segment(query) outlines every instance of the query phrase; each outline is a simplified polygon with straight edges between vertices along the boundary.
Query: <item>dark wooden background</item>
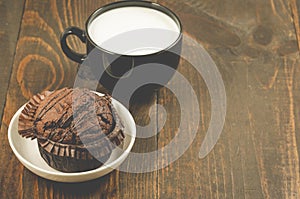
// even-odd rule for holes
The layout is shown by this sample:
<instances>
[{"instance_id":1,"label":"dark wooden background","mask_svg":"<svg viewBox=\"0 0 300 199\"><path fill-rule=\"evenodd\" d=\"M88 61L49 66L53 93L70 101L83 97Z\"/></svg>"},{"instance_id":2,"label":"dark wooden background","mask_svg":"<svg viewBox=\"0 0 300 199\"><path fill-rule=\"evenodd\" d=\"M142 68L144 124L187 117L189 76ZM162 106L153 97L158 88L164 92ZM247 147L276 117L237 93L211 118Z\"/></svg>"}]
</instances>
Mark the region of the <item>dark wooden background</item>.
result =
<instances>
[{"instance_id":1,"label":"dark wooden background","mask_svg":"<svg viewBox=\"0 0 300 199\"><path fill-rule=\"evenodd\" d=\"M164 169L148 173L137 174L115 171L99 179L83 183L69 184L49 181L35 175L21 165L9 147L7 136L7 128L14 112L33 95L44 90L51 90L73 85L78 65L70 61L61 51L59 41L60 33L67 27L72 25L83 28L85 20L94 9L113 1L109 0L53 0L49 1L27 0L0 0L0 45L1 49L0 102L1 129L0 134L0 198L152 198L205 198L237 198L257 199L262 198L278 199L285 198L300 198L299 154L300 150L300 62L299 53L300 39L299 16L300 2L293 0L232 0L228 1L218 0L179 0L157 1L176 12L183 22L184 32L201 43L210 54L216 63L224 81L227 97L227 113L224 129L218 142L211 153L204 159L198 159L198 153L210 120L210 97L206 86L202 78L189 64L182 60L178 69L190 82L198 97L201 114L200 128L192 145L182 157ZM138 124L147 124L149 118L146 113L151 105L158 104L164 106L168 113L166 124L160 133L148 139L138 139L134 147L134 151L151 151L166 145L176 133L176 125L180 114L175 96L166 88L161 88L148 102L132 105L131 110ZM84 52L84 47L78 39L72 38L68 41L71 46ZM161 121L162 115L154 114L154 121ZM183 95L187 93L185 87L179 88Z\"/></svg>"}]
</instances>

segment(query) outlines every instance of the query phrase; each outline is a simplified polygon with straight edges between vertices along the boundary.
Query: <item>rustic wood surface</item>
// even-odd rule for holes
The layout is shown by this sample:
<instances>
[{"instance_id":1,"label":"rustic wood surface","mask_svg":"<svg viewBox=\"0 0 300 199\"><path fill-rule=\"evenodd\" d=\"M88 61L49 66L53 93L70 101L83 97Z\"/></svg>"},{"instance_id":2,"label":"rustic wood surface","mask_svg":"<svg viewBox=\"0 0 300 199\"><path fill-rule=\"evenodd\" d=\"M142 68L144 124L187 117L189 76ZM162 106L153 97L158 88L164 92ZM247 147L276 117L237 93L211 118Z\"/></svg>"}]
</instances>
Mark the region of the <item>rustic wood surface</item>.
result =
<instances>
[{"instance_id":1,"label":"rustic wood surface","mask_svg":"<svg viewBox=\"0 0 300 199\"><path fill-rule=\"evenodd\" d=\"M178 14L184 26L184 33L201 43L214 59L223 78L227 97L227 111L224 129L219 140L213 150L203 159L198 158L199 149L209 124L211 107L209 92L203 79L187 61L181 60L178 70L191 84L198 98L200 113L200 127L192 144L180 158L163 169L147 173L135 174L117 171L98 179L87 182L70 184L50 181L37 176L22 166L8 145L7 130L12 115L33 95L44 90L51 90L73 85L78 66L63 54L59 42L60 34L67 26L77 26L83 28L88 15L97 8L113 1L110 0L53 0L49 1L27 0L0 0L0 43L1 47L0 108L1 125L0 138L0 198L152 198L237 198L257 199L262 198L278 199L285 198L300 198L300 176L299 163L300 141L300 70L299 65L300 27L299 20L300 0L232 0L228 1L216 0L181 0L155 1L168 7ZM130 109L138 125L147 125L151 120L155 122L156 128L147 129L156 136L146 139L138 139L133 150L137 152L153 151L167 145L176 134L180 113L180 108L175 95L166 88L161 88L146 100L131 103ZM78 39L71 37L69 43L75 49L84 52L84 47ZM185 88L175 82L181 95L190 95ZM167 119L160 110L163 105L167 113ZM191 48L190 56L198 56ZM190 125L186 124L188 138ZM147 113L150 109L152 113L150 118ZM163 125L162 131L156 131ZM130 158L125 164L131 164Z\"/></svg>"}]
</instances>

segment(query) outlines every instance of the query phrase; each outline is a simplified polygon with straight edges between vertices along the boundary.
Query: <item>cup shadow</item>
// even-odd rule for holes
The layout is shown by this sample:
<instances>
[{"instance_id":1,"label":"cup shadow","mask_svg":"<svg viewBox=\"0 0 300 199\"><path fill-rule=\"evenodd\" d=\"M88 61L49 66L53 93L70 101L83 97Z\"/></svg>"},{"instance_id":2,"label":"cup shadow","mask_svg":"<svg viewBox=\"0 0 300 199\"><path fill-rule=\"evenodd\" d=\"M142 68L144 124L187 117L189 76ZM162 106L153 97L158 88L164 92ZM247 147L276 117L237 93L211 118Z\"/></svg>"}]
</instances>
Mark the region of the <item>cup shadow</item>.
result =
<instances>
[{"instance_id":1,"label":"cup shadow","mask_svg":"<svg viewBox=\"0 0 300 199\"><path fill-rule=\"evenodd\" d=\"M149 112L150 109L156 102L158 87L153 85L147 85L140 87L136 90L134 92L130 98L129 103L129 107L127 107L132 115L137 125L144 126L148 125L150 121ZM104 87L99 84L97 91L110 94L111 92L107 91ZM116 100L119 100L123 105L124 103L121 98Z\"/></svg>"},{"instance_id":2,"label":"cup shadow","mask_svg":"<svg viewBox=\"0 0 300 199\"><path fill-rule=\"evenodd\" d=\"M150 123L149 112L150 108L156 103L157 99L157 94L159 90L164 87L156 84L149 84L140 87L136 89L130 98L129 103L129 107L127 107L131 113L135 120L138 125L144 126ZM79 64L78 68L76 80L76 87L88 88L92 90L96 90L98 92L107 94L111 95L113 91L113 88L108 89L107 87L100 84L98 78L96 78L88 66L80 65ZM126 104L120 99L116 99L123 104Z\"/></svg>"}]
</instances>

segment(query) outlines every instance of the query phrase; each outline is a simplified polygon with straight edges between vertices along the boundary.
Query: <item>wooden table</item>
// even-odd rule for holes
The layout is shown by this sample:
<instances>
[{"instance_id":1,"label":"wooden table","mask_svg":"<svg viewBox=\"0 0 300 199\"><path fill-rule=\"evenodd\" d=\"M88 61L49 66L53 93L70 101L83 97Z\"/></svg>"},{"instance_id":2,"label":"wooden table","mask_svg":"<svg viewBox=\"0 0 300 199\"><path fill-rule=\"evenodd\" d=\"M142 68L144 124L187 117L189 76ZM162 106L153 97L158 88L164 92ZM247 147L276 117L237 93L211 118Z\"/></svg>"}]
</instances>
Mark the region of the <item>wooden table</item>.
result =
<instances>
[{"instance_id":1,"label":"wooden table","mask_svg":"<svg viewBox=\"0 0 300 199\"><path fill-rule=\"evenodd\" d=\"M203 45L216 63L224 81L227 99L227 109L225 125L220 138L211 152L203 159L198 158L199 149L209 125L211 109L210 95L203 79L186 61L181 60L178 70L191 84L199 100L200 118L199 128L193 143L179 159L162 169L146 173L135 173L115 171L101 178L87 182L71 184L54 182L40 178L22 166L10 149L7 136L7 130L10 120L17 109L33 95L44 90L51 90L73 85L77 70L77 64L69 60L62 52L59 42L60 33L68 26L84 27L84 22L93 10L112 1L108 0L53 0L49 1L27 0L0 0L0 43L1 47L0 106L1 127L0 146L0 198L158 198L252 198L269 198L274 199L289 198L300 198L299 154L300 150L300 59L298 50L300 45L299 10L300 3L295 0L233 0L229 1L217 0L179 0L157 1L175 11L181 19L184 27L184 33ZM151 117L158 127L162 119L156 104L163 106L168 114L166 123L159 133L156 128L151 129L158 134L147 139L137 139L133 150L137 152L153 151L167 145L175 135L180 114L176 97L167 88L160 88L151 99L144 103L133 104L130 109L134 116L137 124L144 125L149 122L148 109L154 106L154 113ZM84 47L77 38L71 38L69 42L71 46L84 52ZM179 85L178 89L183 96L187 90Z\"/></svg>"}]
</instances>

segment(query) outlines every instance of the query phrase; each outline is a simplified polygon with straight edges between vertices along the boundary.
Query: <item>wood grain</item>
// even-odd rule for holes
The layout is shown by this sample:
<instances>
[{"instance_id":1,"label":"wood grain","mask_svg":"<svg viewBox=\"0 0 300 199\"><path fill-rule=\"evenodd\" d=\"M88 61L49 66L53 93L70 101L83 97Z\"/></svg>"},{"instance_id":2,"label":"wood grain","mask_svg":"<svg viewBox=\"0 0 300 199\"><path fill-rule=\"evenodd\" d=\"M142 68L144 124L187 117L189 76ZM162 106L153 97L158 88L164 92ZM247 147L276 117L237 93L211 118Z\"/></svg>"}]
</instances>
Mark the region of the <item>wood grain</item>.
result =
<instances>
[{"instance_id":1,"label":"wood grain","mask_svg":"<svg viewBox=\"0 0 300 199\"><path fill-rule=\"evenodd\" d=\"M23 13L24 1L16 1L8 3L4 1L0 1L0 46L1 50L0 57L1 62L0 91L0 108L1 128L6 129L6 124L2 122L3 112L4 107L6 102L6 96L11 75L12 71L12 66L15 54L16 48L16 44L19 34L21 18ZM0 197L7 198L11 198L8 193L12 193L15 192L14 188L18 188L18 184L20 180L20 177L16 171L22 170L21 166L16 160L8 161L15 158L11 155L11 150L8 145L7 134L6 130L1 131L0 142L0 151L1 149L0 158L1 163L0 166L0 188ZM11 173L7 174L7 169L9 168ZM16 197L21 196L17 192Z\"/></svg>"},{"instance_id":2,"label":"wood grain","mask_svg":"<svg viewBox=\"0 0 300 199\"><path fill-rule=\"evenodd\" d=\"M16 47L17 51L14 60L7 98L7 103L4 111L3 124L1 127L1 134L5 135L3 141L5 150L1 155L1 161L6 163L3 168L6 167L5 172L7 174L1 176L1 183L9 188L0 192L0 198L113 198L118 198L122 197L131 198L156 198L156 182L157 172L142 174L128 174L123 172L115 171L103 178L84 183L73 184L59 183L54 182L43 179L35 175L22 166L13 155L8 145L6 133L9 122L15 111L33 95L44 90L52 90L67 86L73 87L78 67L76 63L70 61L62 52L59 41L60 35L66 27L73 26L84 27L85 19L97 8L112 1L50 1L46 2L26 0L25 10L22 17L21 32ZM145 125L147 121L143 120L147 115L148 107L155 103L155 92L151 101L138 105L132 106L130 110L134 115L138 124ZM136 142L134 149L137 152L145 150L155 150L156 142L156 136L145 141ZM84 45L77 39L73 37L69 40L70 46L80 52L84 52ZM99 84L99 92L104 90ZM83 82L83 86L91 82ZM125 163L130 164L130 159Z\"/></svg>"},{"instance_id":3,"label":"wood grain","mask_svg":"<svg viewBox=\"0 0 300 199\"><path fill-rule=\"evenodd\" d=\"M195 77L194 72L187 63L182 62L178 70L195 86L200 102L200 107L193 108L202 110L202 127L192 145L182 157L165 169L159 171L159 197L164 198L295 198L300 197L299 170L299 147L296 118L295 97L299 92L294 86L300 84L297 75L299 58L296 33L294 27L292 11L288 1L232 1L227 3L219 1L192 1L177 1L159 2L173 9L182 19L184 28L188 34L204 45L216 62L224 80L227 96L227 110L225 126L220 139L212 152L204 159L198 159L198 151L209 121L210 114L209 107L209 96L204 83L201 84L201 78ZM170 138L176 134L176 122L173 118L180 117L180 112L177 105L170 100L170 93L163 90L158 94L158 101L167 108L173 119L167 120L163 134L159 139L159 148L169 143ZM183 87L181 95L188 95Z\"/></svg>"},{"instance_id":4,"label":"wood grain","mask_svg":"<svg viewBox=\"0 0 300 199\"><path fill-rule=\"evenodd\" d=\"M68 25L83 28L88 15L97 8L113 1L109 0L94 1L86 0L40 1L34 0L16 1L0 1L0 38L2 49L8 49L0 55L3 65L3 74L0 79L0 116L2 116L0 135L1 150L0 155L0 198L185 198L252 198L300 198L300 179L299 168L300 112L299 47L299 1L291 0L233 0L226 2L219 0L183 0L155 1L168 7L176 13L182 21L185 34L193 38L205 47L217 65L225 84L227 99L227 111L224 129L219 140L213 150L203 160L197 157L210 121L211 107L210 95L203 78L187 60L182 59L177 71L184 76L192 87L198 99L198 107L191 104L193 110L187 117L190 122L184 123L186 139L193 139L192 144L180 158L160 170L146 173L131 173L124 171L115 171L99 179L82 183L58 183L40 178L22 166L11 151L7 139L7 127L15 111L34 94L46 90L58 89L67 86L72 88L79 66L64 56L59 43L60 35ZM137 124L143 126L153 122L154 126L142 133L153 133L152 137L146 139L138 138L133 151L140 153L161 149L173 140L178 132L181 117L180 104L176 95L186 96L186 102L191 103L191 92L179 81L175 81L171 84L176 87L178 94L167 88L162 88L148 95L144 93L136 93L129 108ZM72 48L84 53L86 48L76 37L70 37L68 42ZM196 138L192 136L191 129L198 109L200 120ZM140 166L134 158L128 158L122 167L130 169ZM166 153L157 163L156 167L169 160L170 156ZM191 57L197 56L193 45L186 44ZM96 83L93 79L88 82L81 82L83 87ZM153 164L146 156L138 161ZM98 91L106 91L102 86L98 85ZM176 148L173 153L179 153Z\"/></svg>"},{"instance_id":5,"label":"wood grain","mask_svg":"<svg viewBox=\"0 0 300 199\"><path fill-rule=\"evenodd\" d=\"M0 38L1 52L0 56L1 64L1 70L0 83L1 87L0 98L0 117L2 118L6 95L8 85L10 76L12 71L11 70L14 57L17 39L19 35L19 30L21 19L23 13L24 1L16 1L11 3L7 3L4 1L0 1L0 20L1 18L0 27Z\"/></svg>"}]
</instances>

